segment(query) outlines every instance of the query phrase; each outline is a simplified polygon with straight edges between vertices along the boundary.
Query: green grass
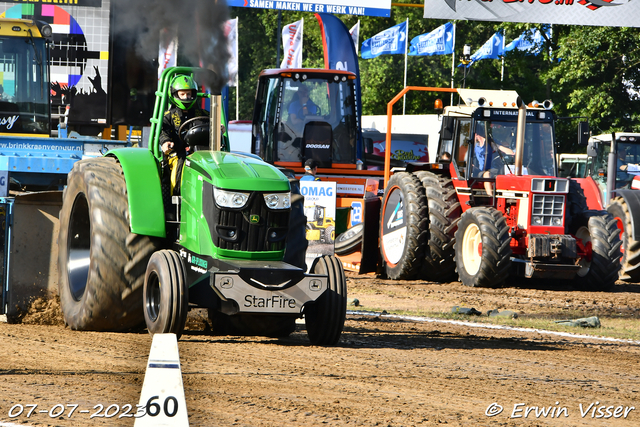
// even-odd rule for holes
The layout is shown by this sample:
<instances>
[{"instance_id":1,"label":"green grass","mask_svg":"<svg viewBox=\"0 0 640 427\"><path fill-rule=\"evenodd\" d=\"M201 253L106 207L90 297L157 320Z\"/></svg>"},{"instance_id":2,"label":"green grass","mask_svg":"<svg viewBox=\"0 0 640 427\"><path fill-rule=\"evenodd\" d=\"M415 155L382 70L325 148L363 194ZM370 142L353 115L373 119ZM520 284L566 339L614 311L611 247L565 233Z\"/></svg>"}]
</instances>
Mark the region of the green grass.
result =
<instances>
[{"instance_id":1,"label":"green grass","mask_svg":"<svg viewBox=\"0 0 640 427\"><path fill-rule=\"evenodd\" d=\"M395 315L424 317L454 320L483 324L502 325L519 328L539 329L585 335L614 338L618 339L640 341L640 319L626 317L606 316L598 316L602 327L596 328L573 327L555 323L556 320L574 319L585 317L591 317L579 312L563 312L561 316L551 318L547 315L528 316L522 315L515 319L506 317L489 317L485 315L476 316L472 315L464 315L447 312L394 310L377 307L360 306L356 307L350 305L347 310L367 312L387 313Z\"/></svg>"}]
</instances>

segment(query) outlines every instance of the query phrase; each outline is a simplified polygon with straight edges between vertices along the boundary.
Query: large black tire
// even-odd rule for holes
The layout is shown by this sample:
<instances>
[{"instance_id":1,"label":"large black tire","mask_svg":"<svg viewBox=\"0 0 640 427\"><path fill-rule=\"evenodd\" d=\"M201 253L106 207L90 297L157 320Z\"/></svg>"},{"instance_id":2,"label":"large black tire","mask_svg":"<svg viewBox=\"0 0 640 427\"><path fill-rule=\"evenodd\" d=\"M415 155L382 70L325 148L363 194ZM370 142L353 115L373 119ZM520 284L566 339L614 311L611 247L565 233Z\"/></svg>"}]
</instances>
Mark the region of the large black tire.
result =
<instances>
[{"instance_id":1,"label":"large black tire","mask_svg":"<svg viewBox=\"0 0 640 427\"><path fill-rule=\"evenodd\" d=\"M415 175L404 172L393 174L385 189L381 207L380 240L380 248L386 275L391 280L409 280L415 278L419 271L424 260L425 248L428 235L428 215L427 200L421 183Z\"/></svg>"},{"instance_id":2,"label":"large black tire","mask_svg":"<svg viewBox=\"0 0 640 427\"><path fill-rule=\"evenodd\" d=\"M334 256L323 256L316 259L311 271L316 274L326 275L328 279L328 288L316 302L306 305L304 310L306 327L310 342L314 345L331 346L337 344L343 329L346 316L347 292L346 279L341 262Z\"/></svg>"},{"instance_id":3,"label":"large black tire","mask_svg":"<svg viewBox=\"0 0 640 427\"><path fill-rule=\"evenodd\" d=\"M335 243L335 253L338 255L346 255L356 251L360 248L363 240L364 225L363 223L359 223L337 236Z\"/></svg>"},{"instance_id":4,"label":"large black tire","mask_svg":"<svg viewBox=\"0 0 640 427\"><path fill-rule=\"evenodd\" d=\"M587 211L575 218L572 233L576 238L581 239L584 246L591 246L591 259L580 259L580 268L575 281L576 286L583 290L596 291L606 291L611 289L618 278L620 267L621 249L622 243L619 236L619 231L616 220L611 214L598 211Z\"/></svg>"},{"instance_id":5,"label":"large black tire","mask_svg":"<svg viewBox=\"0 0 640 427\"><path fill-rule=\"evenodd\" d=\"M573 223L585 212L588 210L587 200L583 189L577 181L570 179L569 182L569 191L567 199L568 203L568 208L567 210L569 214L567 218L567 226L569 230L576 229Z\"/></svg>"},{"instance_id":6,"label":"large black tire","mask_svg":"<svg viewBox=\"0 0 640 427\"><path fill-rule=\"evenodd\" d=\"M616 219L617 226L620 232L619 236L622 242L622 247L621 268L619 272L619 279L628 282L636 283L640 282L640 241L635 240L631 237L632 233L631 214L628 206L623 197L616 197L610 203L606 210Z\"/></svg>"},{"instance_id":7,"label":"large black tire","mask_svg":"<svg viewBox=\"0 0 640 427\"><path fill-rule=\"evenodd\" d=\"M508 276L511 268L511 254L509 228L504 217L498 210L488 207L474 207L462 214L456 231L455 252L457 269L460 280L464 285L474 287L500 287Z\"/></svg>"},{"instance_id":8,"label":"large black tire","mask_svg":"<svg viewBox=\"0 0 640 427\"><path fill-rule=\"evenodd\" d=\"M304 197L299 192L299 186L296 184L292 186L291 211L289 221L289 227L285 245L285 252L283 260L290 264L303 269L306 271L307 268L305 259L308 242L306 238L306 231L307 219L304 213Z\"/></svg>"},{"instance_id":9,"label":"large black tire","mask_svg":"<svg viewBox=\"0 0 640 427\"><path fill-rule=\"evenodd\" d=\"M186 273L184 264L178 253L172 250L161 250L154 253L150 258L145 276L143 296L144 300L143 307L145 322L150 334L174 333L178 338L183 334L188 312L188 288L186 282Z\"/></svg>"},{"instance_id":10,"label":"large black tire","mask_svg":"<svg viewBox=\"0 0 640 427\"><path fill-rule=\"evenodd\" d=\"M144 277L148 261L160 245L161 240L131 233L129 227L129 210L126 186L121 168L116 159L104 157L82 160L76 163L68 176L68 184L63 196L63 204L60 214L59 253L59 291L62 309L66 324L74 330L119 331L135 329L145 322L142 308Z\"/></svg>"},{"instance_id":11,"label":"large black tire","mask_svg":"<svg viewBox=\"0 0 640 427\"><path fill-rule=\"evenodd\" d=\"M425 171L420 171L415 173L423 185L428 204L429 226L429 231L425 255L425 262L422 267L420 277L430 281L447 282L456 279L455 253L454 249L457 226L461 213L461 207L454 187L450 178Z\"/></svg>"}]
</instances>

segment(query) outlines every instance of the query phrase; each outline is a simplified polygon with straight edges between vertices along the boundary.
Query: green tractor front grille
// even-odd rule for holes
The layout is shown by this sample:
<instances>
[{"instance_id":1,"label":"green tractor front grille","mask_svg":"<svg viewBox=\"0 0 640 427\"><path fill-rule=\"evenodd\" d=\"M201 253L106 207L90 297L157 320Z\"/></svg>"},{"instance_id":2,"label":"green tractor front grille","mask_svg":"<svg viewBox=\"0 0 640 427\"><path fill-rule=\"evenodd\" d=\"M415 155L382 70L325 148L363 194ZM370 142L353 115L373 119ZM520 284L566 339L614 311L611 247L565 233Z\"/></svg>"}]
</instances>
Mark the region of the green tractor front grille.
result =
<instances>
[{"instance_id":1,"label":"green tractor front grille","mask_svg":"<svg viewBox=\"0 0 640 427\"><path fill-rule=\"evenodd\" d=\"M288 227L290 210L271 210L266 207L262 193L254 192L249 198L247 205L241 209L235 209L221 208L214 203L212 207L205 215L210 229L213 242L219 249L254 252L275 251L284 250Z\"/></svg>"}]
</instances>

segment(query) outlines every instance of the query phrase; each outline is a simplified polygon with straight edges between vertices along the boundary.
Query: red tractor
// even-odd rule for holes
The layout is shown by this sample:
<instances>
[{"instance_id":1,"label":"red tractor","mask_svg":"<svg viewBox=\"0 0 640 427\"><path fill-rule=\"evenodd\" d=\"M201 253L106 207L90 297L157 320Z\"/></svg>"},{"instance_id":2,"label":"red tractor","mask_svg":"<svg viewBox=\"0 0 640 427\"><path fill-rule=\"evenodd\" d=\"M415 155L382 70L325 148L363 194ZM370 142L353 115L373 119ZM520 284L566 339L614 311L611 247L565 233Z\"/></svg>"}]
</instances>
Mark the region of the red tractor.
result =
<instances>
[{"instance_id":1,"label":"red tractor","mask_svg":"<svg viewBox=\"0 0 640 427\"><path fill-rule=\"evenodd\" d=\"M437 163L409 163L404 171L386 175L380 222L380 246L387 276L394 279L422 278L439 281L455 279L456 273L464 285L494 287L502 285L510 275L525 277L575 280L581 289L608 290L615 283L620 268L621 246L616 220L602 208L596 184L590 177L578 180L558 177L555 150L554 122L556 118L550 100L540 104L535 101L526 107L515 91L495 91L457 89L462 105L446 107L442 120ZM589 138L583 123L579 135Z\"/></svg>"}]
</instances>

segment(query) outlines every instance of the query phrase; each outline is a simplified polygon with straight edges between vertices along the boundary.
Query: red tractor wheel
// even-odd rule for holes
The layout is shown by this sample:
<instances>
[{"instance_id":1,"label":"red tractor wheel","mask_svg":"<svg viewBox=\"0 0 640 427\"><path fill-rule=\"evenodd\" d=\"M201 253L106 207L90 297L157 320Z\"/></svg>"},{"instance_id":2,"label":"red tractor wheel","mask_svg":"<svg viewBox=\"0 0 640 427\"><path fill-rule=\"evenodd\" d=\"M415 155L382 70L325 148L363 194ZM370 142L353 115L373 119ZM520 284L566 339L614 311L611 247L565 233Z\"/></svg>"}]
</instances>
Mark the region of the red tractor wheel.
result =
<instances>
[{"instance_id":1,"label":"red tractor wheel","mask_svg":"<svg viewBox=\"0 0 640 427\"><path fill-rule=\"evenodd\" d=\"M606 291L611 289L617 279L620 268L621 249L622 243L620 239L616 219L608 213L603 214L599 211L586 211L574 221L574 230L573 235L579 240L582 247L586 249L586 255L579 262L581 267L575 280L577 285L580 289L596 291Z\"/></svg>"},{"instance_id":2,"label":"red tractor wheel","mask_svg":"<svg viewBox=\"0 0 640 427\"><path fill-rule=\"evenodd\" d=\"M500 212L493 208L483 207L476 207L468 210L461 216L455 236L456 240L455 247L456 266L460 280L464 285L474 287L498 287L505 281L509 274L511 263L510 258L511 254L509 229L504 218Z\"/></svg>"}]
</instances>

